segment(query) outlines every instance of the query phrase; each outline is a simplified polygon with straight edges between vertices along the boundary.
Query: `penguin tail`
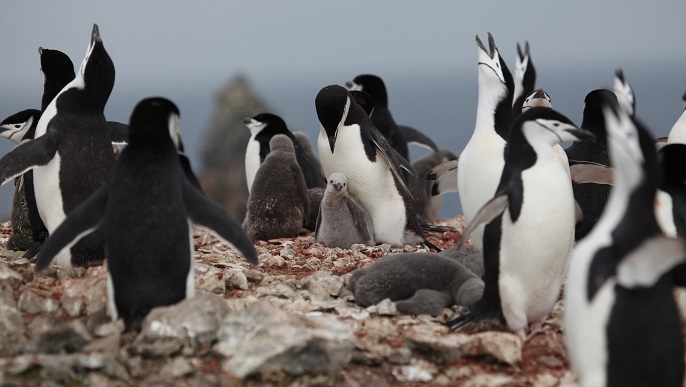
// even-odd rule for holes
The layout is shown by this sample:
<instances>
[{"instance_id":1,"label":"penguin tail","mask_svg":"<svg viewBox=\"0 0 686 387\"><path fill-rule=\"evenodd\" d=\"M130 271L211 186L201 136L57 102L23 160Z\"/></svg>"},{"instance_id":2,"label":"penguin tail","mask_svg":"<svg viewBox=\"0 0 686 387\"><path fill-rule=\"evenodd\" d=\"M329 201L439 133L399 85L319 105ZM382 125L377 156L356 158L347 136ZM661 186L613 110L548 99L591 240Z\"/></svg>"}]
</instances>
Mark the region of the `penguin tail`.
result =
<instances>
[{"instance_id":1,"label":"penguin tail","mask_svg":"<svg viewBox=\"0 0 686 387\"><path fill-rule=\"evenodd\" d=\"M466 330L471 331L479 320L474 314L468 312L456 318L449 320L444 324L454 331L464 331Z\"/></svg>"},{"instance_id":2,"label":"penguin tail","mask_svg":"<svg viewBox=\"0 0 686 387\"><path fill-rule=\"evenodd\" d=\"M22 257L23 258L31 259L34 260L36 256L41 249L42 246L44 242L44 240L40 240L35 243L26 251Z\"/></svg>"},{"instance_id":3,"label":"penguin tail","mask_svg":"<svg viewBox=\"0 0 686 387\"><path fill-rule=\"evenodd\" d=\"M471 332L483 330L485 328L492 329L501 326L505 323L504 317L500 308L493 306L482 298L466 313L448 321L445 324L453 330Z\"/></svg>"},{"instance_id":4,"label":"penguin tail","mask_svg":"<svg viewBox=\"0 0 686 387\"><path fill-rule=\"evenodd\" d=\"M421 223L420 225L423 231L439 232L441 233L451 231L455 232L456 230L455 228L448 226L433 225L431 224L425 223Z\"/></svg>"}]
</instances>

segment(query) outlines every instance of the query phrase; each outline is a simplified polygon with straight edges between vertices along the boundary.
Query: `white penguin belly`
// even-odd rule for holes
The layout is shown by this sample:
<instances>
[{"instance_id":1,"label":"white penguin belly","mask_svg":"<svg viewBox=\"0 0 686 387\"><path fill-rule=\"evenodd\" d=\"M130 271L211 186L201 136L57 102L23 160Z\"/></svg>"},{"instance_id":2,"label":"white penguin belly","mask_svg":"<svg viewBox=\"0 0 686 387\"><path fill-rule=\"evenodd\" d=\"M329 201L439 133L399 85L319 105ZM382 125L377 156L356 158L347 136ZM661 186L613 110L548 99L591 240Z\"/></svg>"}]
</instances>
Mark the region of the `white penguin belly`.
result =
<instances>
[{"instance_id":1,"label":"white penguin belly","mask_svg":"<svg viewBox=\"0 0 686 387\"><path fill-rule=\"evenodd\" d=\"M51 233L66 219L59 181L59 173L61 161L59 151L57 151L53 159L47 165L37 167L33 169L33 180L36 202L39 214L49 233ZM63 267L71 267L71 254L69 249L63 249L53 260L53 262Z\"/></svg>"},{"instance_id":2,"label":"white penguin belly","mask_svg":"<svg viewBox=\"0 0 686 387\"><path fill-rule=\"evenodd\" d=\"M503 155L505 143L501 138L492 136L482 140L474 139L469 142L460 156L458 163L458 188L463 214L468 225L486 202L493 198L501 177L505 162ZM484 226L478 226L471 235L472 243L478 248L483 249L483 236Z\"/></svg>"},{"instance_id":3,"label":"white penguin belly","mask_svg":"<svg viewBox=\"0 0 686 387\"><path fill-rule=\"evenodd\" d=\"M615 296L614 289L616 283L615 279L610 279L599 289L590 304L587 297L587 286L589 265L592 257L591 252L584 246L579 246L572 256L565 295L564 332L571 365L582 385L605 385L606 377L607 351L607 338L605 334Z\"/></svg>"},{"instance_id":4,"label":"white penguin belly","mask_svg":"<svg viewBox=\"0 0 686 387\"><path fill-rule=\"evenodd\" d=\"M520 215L516 222L512 223L509 209L504 212L502 223L502 234L500 250L500 276L499 287L503 312L509 327L514 331L525 328L529 323L541 321L546 318L558 298L562 282L566 273L569 256L573 245L575 212L571 182L557 160L549 160L526 170L522 174L524 198Z\"/></svg>"},{"instance_id":5,"label":"white penguin belly","mask_svg":"<svg viewBox=\"0 0 686 387\"><path fill-rule=\"evenodd\" d=\"M252 186L256 173L259 168L260 164L260 158L259 154L260 150L260 146L259 142L255 141L253 135L249 141L246 149L245 160L245 168L248 191L250 193Z\"/></svg>"},{"instance_id":6,"label":"white penguin belly","mask_svg":"<svg viewBox=\"0 0 686 387\"><path fill-rule=\"evenodd\" d=\"M348 183L348 189L358 200L372 218L375 240L379 243L388 243L392 245L403 245L405 241L405 234L406 216L404 202L396 187L388 164L382 156L378 154L375 162L371 162L367 157L362 146L359 132L348 128L338 132L334 153L332 155L326 135L319 134L318 145L321 164L327 178L333 173L340 173L346 176Z\"/></svg>"}]
</instances>

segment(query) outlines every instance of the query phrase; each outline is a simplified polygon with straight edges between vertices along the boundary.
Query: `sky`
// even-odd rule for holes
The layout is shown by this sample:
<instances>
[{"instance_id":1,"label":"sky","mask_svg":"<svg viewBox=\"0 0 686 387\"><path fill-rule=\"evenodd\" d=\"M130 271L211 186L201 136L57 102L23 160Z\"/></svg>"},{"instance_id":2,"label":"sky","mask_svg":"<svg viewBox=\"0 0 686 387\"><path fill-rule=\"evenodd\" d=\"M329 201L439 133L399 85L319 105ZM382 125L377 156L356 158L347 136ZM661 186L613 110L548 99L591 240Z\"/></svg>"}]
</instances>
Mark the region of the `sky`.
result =
<instances>
[{"instance_id":1,"label":"sky","mask_svg":"<svg viewBox=\"0 0 686 387\"><path fill-rule=\"evenodd\" d=\"M105 112L109 120L127 122L134 105L148 96L164 96L175 102L181 110L183 136L196 170L203 170L199 156L202 136L210 122L215 92L237 74L244 74L278 114L292 126L315 138L319 129L313 101L320 88L333 83L341 84L361 73L380 74L389 89L390 108L398 122L422 129L441 145L459 154L470 137L475 121L477 83L475 34L487 41L487 32L493 33L498 48L513 72L516 44L529 41L538 76L537 84L551 95L554 107L580 125L584 95L593 89L611 86L615 69L622 67L637 96L637 113L657 135L665 135L684 107L681 97L686 89L686 22L686 0L670 0L657 3L633 0L555 2L531 1L347 1L341 2L313 1L120 1L114 2L25 0L5 4L0 19L0 45L3 61L0 73L0 116L5 117L25 108L39 107L42 90L38 46L65 51L78 67L87 49L93 22L98 24L103 42L116 67L116 82ZM0 188L0 216L10 213L1 193L11 191L11 187ZM2 141L0 155L12 148L10 141Z\"/></svg>"}]
</instances>

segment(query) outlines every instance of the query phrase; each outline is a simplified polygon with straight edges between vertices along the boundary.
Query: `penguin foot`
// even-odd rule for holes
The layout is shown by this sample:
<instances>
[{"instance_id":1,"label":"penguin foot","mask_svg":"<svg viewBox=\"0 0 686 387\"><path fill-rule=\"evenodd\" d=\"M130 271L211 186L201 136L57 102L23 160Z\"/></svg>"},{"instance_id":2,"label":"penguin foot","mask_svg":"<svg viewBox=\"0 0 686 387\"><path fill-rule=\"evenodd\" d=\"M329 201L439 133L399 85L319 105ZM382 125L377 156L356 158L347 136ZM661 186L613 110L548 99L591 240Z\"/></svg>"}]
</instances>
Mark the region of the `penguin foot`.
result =
<instances>
[{"instance_id":1,"label":"penguin foot","mask_svg":"<svg viewBox=\"0 0 686 387\"><path fill-rule=\"evenodd\" d=\"M539 322L535 322L530 325L530 331L528 336L526 336L526 341L530 340L532 337L539 333L543 332L542 323L543 322L537 321Z\"/></svg>"},{"instance_id":2,"label":"penguin foot","mask_svg":"<svg viewBox=\"0 0 686 387\"><path fill-rule=\"evenodd\" d=\"M521 340L523 343L527 341L528 339L524 328L517 330L515 333Z\"/></svg>"},{"instance_id":3,"label":"penguin foot","mask_svg":"<svg viewBox=\"0 0 686 387\"><path fill-rule=\"evenodd\" d=\"M22 257L23 258L24 258L30 259L31 263L35 261L36 256L41 249L42 246L44 242L44 240L39 240L31 247L26 251Z\"/></svg>"}]
</instances>

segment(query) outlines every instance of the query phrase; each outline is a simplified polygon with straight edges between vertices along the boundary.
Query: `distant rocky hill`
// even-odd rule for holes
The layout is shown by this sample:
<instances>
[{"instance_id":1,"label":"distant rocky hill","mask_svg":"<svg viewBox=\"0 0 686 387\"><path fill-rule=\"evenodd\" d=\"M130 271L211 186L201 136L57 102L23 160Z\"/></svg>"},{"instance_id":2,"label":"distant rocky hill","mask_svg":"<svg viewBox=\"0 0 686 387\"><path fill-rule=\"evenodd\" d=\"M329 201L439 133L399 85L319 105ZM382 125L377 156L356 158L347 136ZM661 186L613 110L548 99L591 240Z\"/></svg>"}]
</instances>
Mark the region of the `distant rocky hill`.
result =
<instances>
[{"instance_id":1,"label":"distant rocky hill","mask_svg":"<svg viewBox=\"0 0 686 387\"><path fill-rule=\"evenodd\" d=\"M229 81L226 85L218 91L215 101L215 107L210 125L206 132L202 150L203 168L199 178L203 189L207 196L214 200L227 209L240 223L245 215L248 193L244 165L246 146L251 134L243 123L243 117L250 117L263 112L274 112L254 90L245 76L239 75Z\"/></svg>"}]
</instances>

